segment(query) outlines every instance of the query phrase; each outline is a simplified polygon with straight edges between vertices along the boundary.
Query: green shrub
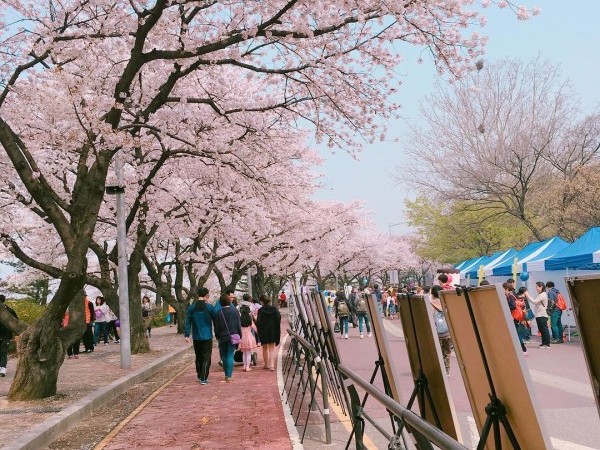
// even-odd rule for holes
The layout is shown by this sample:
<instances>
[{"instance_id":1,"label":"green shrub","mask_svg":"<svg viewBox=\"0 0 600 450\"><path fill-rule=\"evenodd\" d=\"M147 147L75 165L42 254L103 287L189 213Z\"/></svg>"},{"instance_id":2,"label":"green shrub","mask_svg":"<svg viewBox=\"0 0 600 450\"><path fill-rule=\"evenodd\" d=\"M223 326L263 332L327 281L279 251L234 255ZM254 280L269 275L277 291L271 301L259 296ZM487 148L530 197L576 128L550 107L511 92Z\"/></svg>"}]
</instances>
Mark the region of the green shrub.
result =
<instances>
[{"instance_id":1,"label":"green shrub","mask_svg":"<svg viewBox=\"0 0 600 450\"><path fill-rule=\"evenodd\" d=\"M27 324L31 324L37 321L45 311L46 307L39 304L34 301L30 300L7 300L6 304L12 308L16 313L19 319L27 323Z\"/></svg>"},{"instance_id":2,"label":"green shrub","mask_svg":"<svg viewBox=\"0 0 600 450\"><path fill-rule=\"evenodd\" d=\"M153 328L165 326L166 324L166 318L167 312L161 309L153 316L152 321L151 323Z\"/></svg>"}]
</instances>

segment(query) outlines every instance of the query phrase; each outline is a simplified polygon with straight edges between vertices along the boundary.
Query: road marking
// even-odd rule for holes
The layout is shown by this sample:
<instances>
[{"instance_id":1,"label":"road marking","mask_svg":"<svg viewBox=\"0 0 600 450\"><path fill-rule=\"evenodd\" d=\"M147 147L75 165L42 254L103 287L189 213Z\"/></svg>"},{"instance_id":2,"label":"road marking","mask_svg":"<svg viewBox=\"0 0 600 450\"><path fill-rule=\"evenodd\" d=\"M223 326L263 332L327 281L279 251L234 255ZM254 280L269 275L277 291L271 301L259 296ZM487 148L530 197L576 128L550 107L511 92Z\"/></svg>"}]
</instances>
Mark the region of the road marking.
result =
<instances>
[{"instance_id":1,"label":"road marking","mask_svg":"<svg viewBox=\"0 0 600 450\"><path fill-rule=\"evenodd\" d=\"M300 438L298 430L294 424L289 405L285 400L283 392L284 392L284 383L282 369L283 350L289 335L285 334L280 344L277 359L277 380L278 390L282 399L282 407L285 421L292 447L293 450L303 450L304 448Z\"/></svg>"},{"instance_id":2,"label":"road marking","mask_svg":"<svg viewBox=\"0 0 600 450\"><path fill-rule=\"evenodd\" d=\"M140 413L145 406L149 403L167 387L180 375L187 370L194 363L190 362L184 368L171 378L148 397L120 423L103 439L94 447L94 450L101 450L105 448L115 436L119 432L134 418Z\"/></svg>"},{"instance_id":3,"label":"road marking","mask_svg":"<svg viewBox=\"0 0 600 450\"><path fill-rule=\"evenodd\" d=\"M590 399L594 399L594 397L591 386L589 384L576 381L566 378L545 373L534 369L530 369L529 372L533 381L541 384L561 390L565 392L581 396Z\"/></svg>"}]
</instances>

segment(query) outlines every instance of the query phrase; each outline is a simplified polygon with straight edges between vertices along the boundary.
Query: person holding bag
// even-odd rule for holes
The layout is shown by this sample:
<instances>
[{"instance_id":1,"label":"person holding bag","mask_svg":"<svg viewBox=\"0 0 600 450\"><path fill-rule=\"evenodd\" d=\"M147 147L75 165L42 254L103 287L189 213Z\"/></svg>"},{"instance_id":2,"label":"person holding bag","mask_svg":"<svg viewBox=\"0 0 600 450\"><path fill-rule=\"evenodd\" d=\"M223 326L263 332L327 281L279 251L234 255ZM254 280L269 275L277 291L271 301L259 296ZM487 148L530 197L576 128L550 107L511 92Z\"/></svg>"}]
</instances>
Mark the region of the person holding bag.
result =
<instances>
[{"instance_id":1,"label":"person holding bag","mask_svg":"<svg viewBox=\"0 0 600 450\"><path fill-rule=\"evenodd\" d=\"M431 288L431 293L430 302L433 308L433 318L442 352L445 369L448 377L450 374L450 359L452 343L448 327L442 307L441 301L439 297L439 293L443 288L440 286L436 285Z\"/></svg>"},{"instance_id":2,"label":"person holding bag","mask_svg":"<svg viewBox=\"0 0 600 450\"><path fill-rule=\"evenodd\" d=\"M241 322L240 315L237 309L231 306L231 301L230 296L226 293L222 293L219 299L219 303L221 308L214 316L214 323L215 335L218 341L219 351L223 366L225 377L224 382L231 382L233 373L234 357L235 350L240 341L241 331Z\"/></svg>"}]
</instances>

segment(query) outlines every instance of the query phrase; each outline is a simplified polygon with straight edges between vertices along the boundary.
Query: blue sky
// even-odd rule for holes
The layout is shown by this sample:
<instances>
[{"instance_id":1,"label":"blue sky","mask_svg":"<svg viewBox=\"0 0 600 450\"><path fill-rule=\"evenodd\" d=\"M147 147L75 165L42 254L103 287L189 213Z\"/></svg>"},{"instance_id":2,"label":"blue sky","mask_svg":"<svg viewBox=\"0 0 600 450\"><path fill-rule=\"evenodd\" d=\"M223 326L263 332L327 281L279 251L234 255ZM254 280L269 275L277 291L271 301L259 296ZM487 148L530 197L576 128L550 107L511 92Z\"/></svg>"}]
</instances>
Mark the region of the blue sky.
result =
<instances>
[{"instance_id":1,"label":"blue sky","mask_svg":"<svg viewBox=\"0 0 600 450\"><path fill-rule=\"evenodd\" d=\"M600 105L600 28L597 23L600 16L600 0L572 0L566 3L555 0L538 0L525 3L528 7L539 6L543 12L527 21L520 21L507 9L490 8L486 11L488 22L482 32L489 36L485 61L492 61L507 57L517 58L527 61L541 54L543 58L561 66L564 76L570 79L575 91L580 95L583 108L588 111ZM404 223L403 200L411 195L409 185L395 183L391 174L405 159L402 138L406 133L409 123L419 123L419 103L432 89L437 76L431 63L416 64L418 53L408 46L402 50L405 61L399 68L400 73L405 74L404 83L400 90L403 120L392 122L388 134L389 139L399 138L400 142L388 142L366 145L358 161L341 151L332 155L329 149L320 149L326 160L323 169L326 175L324 181L325 187L317 193L316 198L348 201L358 199L363 201L382 232L388 232L390 224L399 224L391 228L393 234L406 234L409 230ZM409 177L415 174L405 174Z\"/></svg>"}]
</instances>

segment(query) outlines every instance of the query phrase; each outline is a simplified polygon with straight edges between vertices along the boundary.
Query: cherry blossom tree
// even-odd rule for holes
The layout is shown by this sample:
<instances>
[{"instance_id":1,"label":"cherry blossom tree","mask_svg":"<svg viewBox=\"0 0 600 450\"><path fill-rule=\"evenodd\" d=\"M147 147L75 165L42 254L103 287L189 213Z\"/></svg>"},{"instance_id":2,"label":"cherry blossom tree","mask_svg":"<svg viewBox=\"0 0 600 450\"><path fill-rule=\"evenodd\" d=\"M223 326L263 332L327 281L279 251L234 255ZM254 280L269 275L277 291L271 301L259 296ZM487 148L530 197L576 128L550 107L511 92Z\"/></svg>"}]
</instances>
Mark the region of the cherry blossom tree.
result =
<instances>
[{"instance_id":1,"label":"cherry blossom tree","mask_svg":"<svg viewBox=\"0 0 600 450\"><path fill-rule=\"evenodd\" d=\"M477 33L466 35L469 24L482 20L470 1L442 2L434 1L395 3L380 1L352 2L333 0L323 3L289 0L221 2L205 1L68 0L64 1L4 0L0 20L3 52L0 56L0 143L2 147L3 193L37 216L36 226L42 221L51 225L49 239L57 244L63 257L59 272L46 265L43 270L61 278L57 292L40 321L21 333L21 356L9 399L41 398L54 394L66 340L57 327L66 309L86 284L89 249L94 247L94 237L103 205L105 188L114 156L120 151L128 161L142 157L146 148L160 148L171 158L178 149L207 159L221 159L221 152L240 135L253 132L253 122L265 112L275 112L278 121L292 127L313 125L318 140L325 140L329 145L356 148L361 141L378 139L384 131L381 120L392 116L396 107L387 100L395 88L395 68L399 60L394 44L401 41L428 49L439 71L461 76L482 52L485 39ZM5 226L2 236L11 253L34 264L35 254L23 252L15 231ZM138 256L129 264L133 272L141 267ZM235 144L227 156L235 158ZM137 256L143 246L133 248ZM10 328L19 328L8 319Z\"/></svg>"}]
</instances>

